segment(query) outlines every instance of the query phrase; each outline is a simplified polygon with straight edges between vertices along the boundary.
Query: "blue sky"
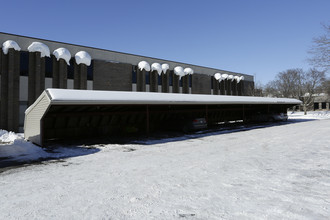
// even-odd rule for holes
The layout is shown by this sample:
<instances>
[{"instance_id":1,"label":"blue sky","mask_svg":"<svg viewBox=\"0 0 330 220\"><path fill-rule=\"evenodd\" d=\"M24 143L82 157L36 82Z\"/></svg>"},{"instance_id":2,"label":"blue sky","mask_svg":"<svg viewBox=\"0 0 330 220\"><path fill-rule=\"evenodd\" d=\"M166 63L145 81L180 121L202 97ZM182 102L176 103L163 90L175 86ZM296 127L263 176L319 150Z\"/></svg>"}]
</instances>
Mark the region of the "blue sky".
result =
<instances>
[{"instance_id":1,"label":"blue sky","mask_svg":"<svg viewBox=\"0 0 330 220\"><path fill-rule=\"evenodd\" d=\"M320 23L330 23L330 0L324 0L213 0L191 0L161 1L153 0L130 1L126 0L110 1L20 1L13 0L1 2L1 8L0 31L10 33L112 50L193 64L249 74L256 76L256 81L264 84L273 79L278 72L291 68L302 68L307 70L310 66L305 62L308 55L307 50L311 47L313 38L325 33Z\"/></svg>"}]
</instances>

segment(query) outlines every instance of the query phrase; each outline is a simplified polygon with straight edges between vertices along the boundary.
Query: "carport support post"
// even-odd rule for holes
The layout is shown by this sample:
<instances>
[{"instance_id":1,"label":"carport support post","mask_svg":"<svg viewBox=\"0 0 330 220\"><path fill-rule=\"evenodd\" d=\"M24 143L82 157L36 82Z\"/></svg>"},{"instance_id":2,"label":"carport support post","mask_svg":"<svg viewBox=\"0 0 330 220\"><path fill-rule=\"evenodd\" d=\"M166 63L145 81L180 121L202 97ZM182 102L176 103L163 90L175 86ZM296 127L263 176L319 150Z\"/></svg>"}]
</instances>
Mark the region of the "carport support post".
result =
<instances>
[{"instance_id":1,"label":"carport support post","mask_svg":"<svg viewBox=\"0 0 330 220\"><path fill-rule=\"evenodd\" d=\"M208 120L208 105L206 105L205 108L205 115L206 123L208 124L209 123Z\"/></svg>"},{"instance_id":2,"label":"carport support post","mask_svg":"<svg viewBox=\"0 0 330 220\"><path fill-rule=\"evenodd\" d=\"M149 136L150 129L149 120L149 105L146 105L146 135Z\"/></svg>"},{"instance_id":3,"label":"carport support post","mask_svg":"<svg viewBox=\"0 0 330 220\"><path fill-rule=\"evenodd\" d=\"M243 109L242 107L243 111L243 115L242 113L243 119L243 123L245 120L245 105L243 103Z\"/></svg>"}]
</instances>

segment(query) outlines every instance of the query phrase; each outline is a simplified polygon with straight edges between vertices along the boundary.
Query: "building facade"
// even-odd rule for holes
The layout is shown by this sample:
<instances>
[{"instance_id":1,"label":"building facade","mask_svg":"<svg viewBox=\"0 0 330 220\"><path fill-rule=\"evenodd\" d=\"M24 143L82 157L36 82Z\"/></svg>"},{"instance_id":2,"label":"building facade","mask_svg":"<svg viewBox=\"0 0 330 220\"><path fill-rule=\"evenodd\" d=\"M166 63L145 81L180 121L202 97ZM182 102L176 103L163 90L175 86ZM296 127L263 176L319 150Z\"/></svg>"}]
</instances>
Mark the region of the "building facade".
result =
<instances>
[{"instance_id":1,"label":"building facade","mask_svg":"<svg viewBox=\"0 0 330 220\"><path fill-rule=\"evenodd\" d=\"M23 132L24 112L38 97L44 89L49 88L96 90L125 91L173 93L220 95L248 96L254 85L253 76L245 74L160 59L88 47L40 39L4 33L0 33L0 42L2 47L0 55L0 129ZM90 62L79 61L79 56L82 52L90 56ZM15 42L19 48L5 45L7 41ZM54 51L64 51L61 56ZM44 54L45 50L49 50L49 54Z\"/></svg>"}]
</instances>

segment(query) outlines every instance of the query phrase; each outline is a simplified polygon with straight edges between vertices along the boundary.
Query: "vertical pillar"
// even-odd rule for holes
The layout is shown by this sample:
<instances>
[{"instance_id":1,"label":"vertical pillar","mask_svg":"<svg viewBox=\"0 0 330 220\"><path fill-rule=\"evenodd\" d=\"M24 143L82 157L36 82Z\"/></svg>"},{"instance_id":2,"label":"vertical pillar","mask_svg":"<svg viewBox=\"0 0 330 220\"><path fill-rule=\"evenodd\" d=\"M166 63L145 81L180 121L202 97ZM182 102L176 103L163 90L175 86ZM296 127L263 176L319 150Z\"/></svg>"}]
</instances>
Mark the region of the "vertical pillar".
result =
<instances>
[{"instance_id":1,"label":"vertical pillar","mask_svg":"<svg viewBox=\"0 0 330 220\"><path fill-rule=\"evenodd\" d=\"M241 80L238 84L237 82L237 94L238 96L242 96L242 82Z\"/></svg>"},{"instance_id":2,"label":"vertical pillar","mask_svg":"<svg viewBox=\"0 0 330 220\"><path fill-rule=\"evenodd\" d=\"M30 52L29 55L29 66L28 87L28 105L31 105L39 96L43 91L45 88L45 58L41 57L41 53L39 52Z\"/></svg>"},{"instance_id":3,"label":"vertical pillar","mask_svg":"<svg viewBox=\"0 0 330 220\"><path fill-rule=\"evenodd\" d=\"M158 74L156 70L155 70L151 72L150 71L149 78L149 82L150 86L149 89L150 87L149 91L152 92L158 92Z\"/></svg>"},{"instance_id":4,"label":"vertical pillar","mask_svg":"<svg viewBox=\"0 0 330 220\"><path fill-rule=\"evenodd\" d=\"M222 80L220 83L220 95L225 95L226 94L225 89L225 80Z\"/></svg>"},{"instance_id":5,"label":"vertical pillar","mask_svg":"<svg viewBox=\"0 0 330 220\"><path fill-rule=\"evenodd\" d=\"M232 95L236 96L237 94L237 81L235 80L231 82L232 86Z\"/></svg>"},{"instance_id":6,"label":"vertical pillar","mask_svg":"<svg viewBox=\"0 0 330 220\"><path fill-rule=\"evenodd\" d=\"M0 115L0 128L3 129L8 129L8 53L7 55L3 54L2 49L0 53L1 59L0 58L1 66L0 64L1 71L1 96Z\"/></svg>"},{"instance_id":7,"label":"vertical pillar","mask_svg":"<svg viewBox=\"0 0 330 220\"><path fill-rule=\"evenodd\" d=\"M162 93L168 93L169 91L169 72L168 69L165 73L163 72L161 76L162 78Z\"/></svg>"},{"instance_id":8,"label":"vertical pillar","mask_svg":"<svg viewBox=\"0 0 330 220\"><path fill-rule=\"evenodd\" d=\"M189 75L186 75L181 78L182 82L182 93L189 94Z\"/></svg>"},{"instance_id":9,"label":"vertical pillar","mask_svg":"<svg viewBox=\"0 0 330 220\"><path fill-rule=\"evenodd\" d=\"M18 132L19 124L19 81L20 73L19 75L20 67L20 52L11 48L8 50L8 54L1 54L1 101L0 116L1 114L0 121L0 128L5 129L11 131Z\"/></svg>"},{"instance_id":10,"label":"vertical pillar","mask_svg":"<svg viewBox=\"0 0 330 220\"><path fill-rule=\"evenodd\" d=\"M226 95L231 95L231 80L227 79L225 80L226 86Z\"/></svg>"},{"instance_id":11,"label":"vertical pillar","mask_svg":"<svg viewBox=\"0 0 330 220\"><path fill-rule=\"evenodd\" d=\"M326 103L326 110L329 111L329 107L330 103Z\"/></svg>"},{"instance_id":12,"label":"vertical pillar","mask_svg":"<svg viewBox=\"0 0 330 220\"><path fill-rule=\"evenodd\" d=\"M172 92L175 93L179 93L180 91L180 80L178 75L174 74L174 72L170 73L172 74L172 81L173 79L172 85L173 83L172 88Z\"/></svg>"},{"instance_id":13,"label":"vertical pillar","mask_svg":"<svg viewBox=\"0 0 330 220\"><path fill-rule=\"evenodd\" d=\"M55 56L52 57L53 61L53 74L52 87L55 88L61 88L66 89L67 87L67 64L64 59L59 59L59 61L58 62Z\"/></svg>"},{"instance_id":14,"label":"vertical pillar","mask_svg":"<svg viewBox=\"0 0 330 220\"><path fill-rule=\"evenodd\" d=\"M213 91L214 96L215 95L219 95L220 92L219 87L219 81L217 80L212 76Z\"/></svg>"},{"instance_id":15,"label":"vertical pillar","mask_svg":"<svg viewBox=\"0 0 330 220\"><path fill-rule=\"evenodd\" d=\"M140 91L145 92L146 90L146 79L145 81L146 75L145 77L146 73L144 69L141 71L139 68L137 71L137 91Z\"/></svg>"},{"instance_id":16,"label":"vertical pillar","mask_svg":"<svg viewBox=\"0 0 330 220\"><path fill-rule=\"evenodd\" d=\"M79 89L86 90L87 88L87 65L82 63L78 65L79 64L74 63L74 89Z\"/></svg>"}]
</instances>

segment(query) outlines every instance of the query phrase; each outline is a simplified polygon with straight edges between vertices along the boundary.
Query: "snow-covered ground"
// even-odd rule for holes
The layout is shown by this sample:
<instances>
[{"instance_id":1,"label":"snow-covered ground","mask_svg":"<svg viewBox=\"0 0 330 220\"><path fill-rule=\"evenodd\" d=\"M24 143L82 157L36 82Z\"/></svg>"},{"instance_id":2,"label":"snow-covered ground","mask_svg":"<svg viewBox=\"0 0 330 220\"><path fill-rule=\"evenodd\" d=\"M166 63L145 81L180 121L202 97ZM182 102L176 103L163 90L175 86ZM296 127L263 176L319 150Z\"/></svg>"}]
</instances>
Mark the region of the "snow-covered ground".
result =
<instances>
[{"instance_id":1,"label":"snow-covered ground","mask_svg":"<svg viewBox=\"0 0 330 220\"><path fill-rule=\"evenodd\" d=\"M330 219L330 112L309 112L306 117L301 113L289 114L289 122L253 129L243 129L239 132L218 132L194 134L186 138L147 141L143 144L117 144L69 147L61 147L51 150L46 150L24 141L22 134L16 134L0 130L0 162L35 160L39 158L63 158L44 161L40 163L9 169L0 169L0 219L175 219L179 218L190 219Z\"/></svg>"}]
</instances>

